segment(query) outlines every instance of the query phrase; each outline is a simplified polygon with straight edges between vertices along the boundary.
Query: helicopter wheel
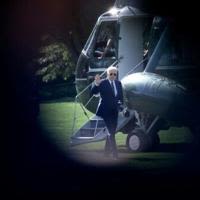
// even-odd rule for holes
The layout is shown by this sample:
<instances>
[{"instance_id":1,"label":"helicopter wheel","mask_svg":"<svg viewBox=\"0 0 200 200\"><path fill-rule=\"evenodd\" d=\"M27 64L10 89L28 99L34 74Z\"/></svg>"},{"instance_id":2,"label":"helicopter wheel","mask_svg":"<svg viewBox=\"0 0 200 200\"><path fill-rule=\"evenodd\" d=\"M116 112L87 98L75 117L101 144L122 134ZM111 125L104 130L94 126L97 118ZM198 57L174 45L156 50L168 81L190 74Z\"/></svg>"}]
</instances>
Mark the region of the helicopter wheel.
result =
<instances>
[{"instance_id":1,"label":"helicopter wheel","mask_svg":"<svg viewBox=\"0 0 200 200\"><path fill-rule=\"evenodd\" d=\"M134 152L143 152L149 150L151 145L151 141L148 135L146 135L144 131L142 129L138 128L134 129L130 134L128 134L126 142L126 145L129 151Z\"/></svg>"}]
</instances>

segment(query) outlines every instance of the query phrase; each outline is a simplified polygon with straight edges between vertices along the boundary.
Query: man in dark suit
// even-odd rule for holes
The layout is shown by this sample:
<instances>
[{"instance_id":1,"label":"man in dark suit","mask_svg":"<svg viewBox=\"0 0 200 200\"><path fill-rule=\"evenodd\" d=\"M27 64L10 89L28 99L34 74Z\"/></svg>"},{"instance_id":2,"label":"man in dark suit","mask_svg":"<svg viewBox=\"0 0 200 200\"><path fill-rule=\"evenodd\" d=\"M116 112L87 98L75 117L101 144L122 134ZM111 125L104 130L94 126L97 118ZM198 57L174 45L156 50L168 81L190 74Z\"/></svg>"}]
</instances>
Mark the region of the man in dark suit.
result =
<instances>
[{"instance_id":1,"label":"man in dark suit","mask_svg":"<svg viewBox=\"0 0 200 200\"><path fill-rule=\"evenodd\" d=\"M116 67L110 66L107 70L107 78L101 80L99 75L98 74L95 76L95 80L91 90L92 94L100 94L100 99L97 110L96 114L104 119L106 125L109 132L108 137L107 135L104 151L104 155L107 156L111 153L112 153L114 159L118 159L117 145L116 147L115 134L117 125L118 115L119 106L124 103L123 102L123 95L122 86L120 81L116 79L117 77L117 73L118 71Z\"/></svg>"}]
</instances>

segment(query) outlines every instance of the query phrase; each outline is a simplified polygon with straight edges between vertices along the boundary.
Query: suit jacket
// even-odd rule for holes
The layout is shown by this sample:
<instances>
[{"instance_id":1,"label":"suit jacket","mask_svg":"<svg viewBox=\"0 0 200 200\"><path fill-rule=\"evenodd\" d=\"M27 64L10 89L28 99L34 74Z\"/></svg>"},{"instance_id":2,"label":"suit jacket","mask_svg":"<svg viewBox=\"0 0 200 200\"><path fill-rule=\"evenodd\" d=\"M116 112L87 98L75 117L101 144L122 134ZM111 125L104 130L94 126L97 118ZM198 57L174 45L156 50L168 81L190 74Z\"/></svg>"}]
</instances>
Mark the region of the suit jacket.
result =
<instances>
[{"instance_id":1,"label":"suit jacket","mask_svg":"<svg viewBox=\"0 0 200 200\"><path fill-rule=\"evenodd\" d=\"M114 112L116 114L118 111L118 101L120 101L123 105L123 94L121 82L117 80L115 80L115 84L117 91L117 96L115 96L112 90L111 85L108 79L103 79L100 84L101 85L97 86L94 84L91 89L92 94L96 94L100 93L100 100L97 108L96 115L103 117L103 118L106 117L112 116Z\"/></svg>"}]
</instances>

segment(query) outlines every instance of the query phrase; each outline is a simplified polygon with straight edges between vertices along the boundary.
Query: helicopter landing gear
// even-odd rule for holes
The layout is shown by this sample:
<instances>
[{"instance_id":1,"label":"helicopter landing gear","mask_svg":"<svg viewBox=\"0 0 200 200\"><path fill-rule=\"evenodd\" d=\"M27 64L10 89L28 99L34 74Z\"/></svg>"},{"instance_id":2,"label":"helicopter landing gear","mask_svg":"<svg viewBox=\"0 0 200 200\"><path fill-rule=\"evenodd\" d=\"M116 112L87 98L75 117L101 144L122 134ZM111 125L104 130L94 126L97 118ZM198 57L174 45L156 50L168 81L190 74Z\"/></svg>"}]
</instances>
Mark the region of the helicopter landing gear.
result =
<instances>
[{"instance_id":1,"label":"helicopter landing gear","mask_svg":"<svg viewBox=\"0 0 200 200\"><path fill-rule=\"evenodd\" d=\"M145 134L142 129L138 128L139 129L134 129L132 133L128 134L126 142L126 145L129 151L134 152L140 152L147 151L149 147L150 143L150 139L149 139L148 135Z\"/></svg>"},{"instance_id":2,"label":"helicopter landing gear","mask_svg":"<svg viewBox=\"0 0 200 200\"><path fill-rule=\"evenodd\" d=\"M159 117L152 117L146 114L137 113L135 116L136 116L137 122L136 121L137 126L133 130L129 132L126 141L126 145L129 151L134 152L144 152L156 149L160 143L160 139L158 134L159 128Z\"/></svg>"},{"instance_id":3,"label":"helicopter landing gear","mask_svg":"<svg viewBox=\"0 0 200 200\"><path fill-rule=\"evenodd\" d=\"M136 128L129 134L128 135L126 141L126 145L129 151L134 152L144 152L152 150L157 148L156 147L160 144L160 139L157 133L154 134L156 135L151 136L146 134L143 129L137 128Z\"/></svg>"}]
</instances>

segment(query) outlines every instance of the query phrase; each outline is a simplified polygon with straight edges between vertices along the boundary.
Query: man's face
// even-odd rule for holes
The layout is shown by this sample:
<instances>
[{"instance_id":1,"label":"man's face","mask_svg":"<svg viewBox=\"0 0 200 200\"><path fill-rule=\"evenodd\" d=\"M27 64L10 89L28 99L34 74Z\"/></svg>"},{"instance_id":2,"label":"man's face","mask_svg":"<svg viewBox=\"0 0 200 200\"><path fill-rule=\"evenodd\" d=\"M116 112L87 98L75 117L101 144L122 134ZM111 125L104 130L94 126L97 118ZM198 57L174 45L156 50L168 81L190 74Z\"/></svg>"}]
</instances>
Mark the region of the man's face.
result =
<instances>
[{"instance_id":1,"label":"man's face","mask_svg":"<svg viewBox=\"0 0 200 200\"><path fill-rule=\"evenodd\" d=\"M109 80L115 80L117 76L117 71L115 70L110 70L107 75Z\"/></svg>"}]
</instances>

